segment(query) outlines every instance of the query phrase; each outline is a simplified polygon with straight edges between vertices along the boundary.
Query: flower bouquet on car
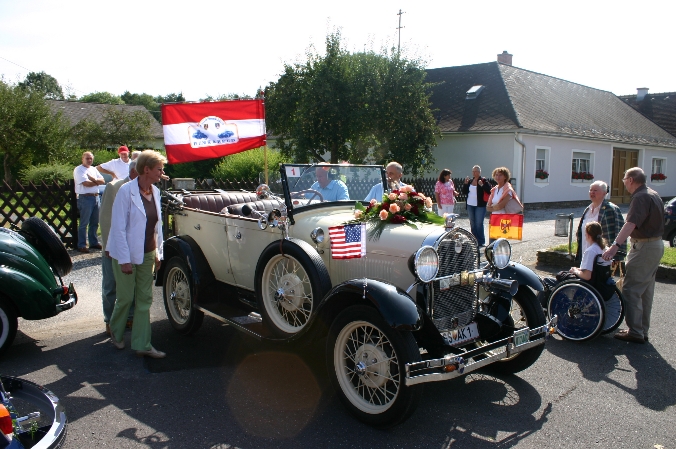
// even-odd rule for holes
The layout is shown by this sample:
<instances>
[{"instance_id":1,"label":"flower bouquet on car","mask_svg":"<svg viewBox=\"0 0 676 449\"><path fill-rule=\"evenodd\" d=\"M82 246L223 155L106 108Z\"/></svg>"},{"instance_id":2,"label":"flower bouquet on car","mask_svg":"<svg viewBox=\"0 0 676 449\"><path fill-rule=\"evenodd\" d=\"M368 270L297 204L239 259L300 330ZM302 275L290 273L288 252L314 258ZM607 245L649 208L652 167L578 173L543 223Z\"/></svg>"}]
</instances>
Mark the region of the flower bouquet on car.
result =
<instances>
[{"instance_id":1,"label":"flower bouquet on car","mask_svg":"<svg viewBox=\"0 0 676 449\"><path fill-rule=\"evenodd\" d=\"M349 223L366 223L369 240L379 239L383 231L388 224L403 224L416 229L420 228L418 223L445 224L445 219L432 212L432 199L414 190L413 186L404 186L399 189L384 194L380 203L373 198L366 207L361 201L355 204L354 220Z\"/></svg>"}]
</instances>

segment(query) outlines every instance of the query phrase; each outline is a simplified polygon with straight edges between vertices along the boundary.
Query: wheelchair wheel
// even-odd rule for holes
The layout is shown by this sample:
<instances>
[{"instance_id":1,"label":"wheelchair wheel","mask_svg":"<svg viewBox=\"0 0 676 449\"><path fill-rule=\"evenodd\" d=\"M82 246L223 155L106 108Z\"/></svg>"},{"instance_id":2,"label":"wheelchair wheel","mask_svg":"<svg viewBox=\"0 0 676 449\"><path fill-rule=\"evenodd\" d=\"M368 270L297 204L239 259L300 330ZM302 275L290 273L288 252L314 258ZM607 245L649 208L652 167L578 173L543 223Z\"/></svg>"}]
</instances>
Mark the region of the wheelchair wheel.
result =
<instances>
[{"instance_id":1,"label":"wheelchair wheel","mask_svg":"<svg viewBox=\"0 0 676 449\"><path fill-rule=\"evenodd\" d=\"M562 283L553 289L548 302L547 310L550 317L558 315L557 331L565 340L582 341L593 339L602 332L605 319L605 306L601 296L591 285L577 280L570 280Z\"/></svg>"},{"instance_id":2,"label":"wheelchair wheel","mask_svg":"<svg viewBox=\"0 0 676 449\"><path fill-rule=\"evenodd\" d=\"M602 334L606 334L615 331L623 321L625 313L624 306L625 301L623 296L619 289L615 285L613 296L605 301L605 317Z\"/></svg>"}]
</instances>

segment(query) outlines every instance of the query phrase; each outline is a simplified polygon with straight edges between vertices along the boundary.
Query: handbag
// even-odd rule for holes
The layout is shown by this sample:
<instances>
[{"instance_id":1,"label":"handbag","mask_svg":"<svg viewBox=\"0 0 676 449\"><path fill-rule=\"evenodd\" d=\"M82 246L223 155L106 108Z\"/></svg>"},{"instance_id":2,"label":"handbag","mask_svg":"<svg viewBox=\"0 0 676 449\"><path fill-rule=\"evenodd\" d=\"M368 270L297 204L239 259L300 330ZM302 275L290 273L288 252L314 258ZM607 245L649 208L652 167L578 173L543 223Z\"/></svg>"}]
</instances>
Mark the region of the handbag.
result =
<instances>
[{"instance_id":1,"label":"handbag","mask_svg":"<svg viewBox=\"0 0 676 449\"><path fill-rule=\"evenodd\" d=\"M483 192L483 201L487 203L490 197L490 193L488 193L484 191Z\"/></svg>"},{"instance_id":2,"label":"handbag","mask_svg":"<svg viewBox=\"0 0 676 449\"><path fill-rule=\"evenodd\" d=\"M523 206L514 190L512 190L513 195L507 203L504 209L506 213L511 214L518 214L523 212Z\"/></svg>"}]
</instances>

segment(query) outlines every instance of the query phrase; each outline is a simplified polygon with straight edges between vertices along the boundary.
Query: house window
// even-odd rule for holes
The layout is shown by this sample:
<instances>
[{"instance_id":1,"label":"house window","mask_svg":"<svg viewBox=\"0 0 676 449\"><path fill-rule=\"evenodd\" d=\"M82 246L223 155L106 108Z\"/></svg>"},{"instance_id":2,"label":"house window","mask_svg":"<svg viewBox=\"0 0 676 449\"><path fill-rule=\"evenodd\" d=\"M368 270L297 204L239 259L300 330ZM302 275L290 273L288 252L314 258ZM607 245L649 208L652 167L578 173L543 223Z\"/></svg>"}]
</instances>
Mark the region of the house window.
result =
<instances>
[{"instance_id":1,"label":"house window","mask_svg":"<svg viewBox=\"0 0 676 449\"><path fill-rule=\"evenodd\" d=\"M651 177L651 181L656 182L666 181L666 159L662 158L652 158Z\"/></svg>"},{"instance_id":2,"label":"house window","mask_svg":"<svg viewBox=\"0 0 676 449\"><path fill-rule=\"evenodd\" d=\"M576 151L574 151L572 157L572 171L571 178L574 180L585 180L589 181L593 179L592 153Z\"/></svg>"},{"instance_id":3,"label":"house window","mask_svg":"<svg viewBox=\"0 0 676 449\"><path fill-rule=\"evenodd\" d=\"M536 148L535 172L535 176L536 182L547 182L549 175L548 158L549 152L549 148Z\"/></svg>"}]
</instances>

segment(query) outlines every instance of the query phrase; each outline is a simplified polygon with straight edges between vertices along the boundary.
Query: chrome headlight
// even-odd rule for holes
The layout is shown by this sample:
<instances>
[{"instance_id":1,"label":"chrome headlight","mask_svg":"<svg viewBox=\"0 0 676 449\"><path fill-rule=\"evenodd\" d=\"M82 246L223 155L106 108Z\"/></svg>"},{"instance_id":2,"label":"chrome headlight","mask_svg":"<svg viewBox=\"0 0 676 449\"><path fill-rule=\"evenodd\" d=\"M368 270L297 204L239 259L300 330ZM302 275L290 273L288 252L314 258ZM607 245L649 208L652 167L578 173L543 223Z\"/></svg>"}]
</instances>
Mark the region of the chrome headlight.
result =
<instances>
[{"instance_id":1,"label":"chrome headlight","mask_svg":"<svg viewBox=\"0 0 676 449\"><path fill-rule=\"evenodd\" d=\"M437 252L430 246L423 246L415 253L413 262L414 271L414 275L421 281L425 283L432 281L437 276L439 267L439 260Z\"/></svg>"},{"instance_id":2,"label":"chrome headlight","mask_svg":"<svg viewBox=\"0 0 676 449\"><path fill-rule=\"evenodd\" d=\"M505 239L498 239L486 247L485 252L485 256L488 262L495 266L496 268L501 269L505 268L509 263L511 256L511 244Z\"/></svg>"}]
</instances>

